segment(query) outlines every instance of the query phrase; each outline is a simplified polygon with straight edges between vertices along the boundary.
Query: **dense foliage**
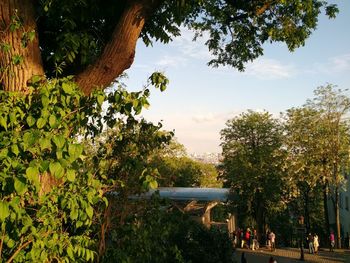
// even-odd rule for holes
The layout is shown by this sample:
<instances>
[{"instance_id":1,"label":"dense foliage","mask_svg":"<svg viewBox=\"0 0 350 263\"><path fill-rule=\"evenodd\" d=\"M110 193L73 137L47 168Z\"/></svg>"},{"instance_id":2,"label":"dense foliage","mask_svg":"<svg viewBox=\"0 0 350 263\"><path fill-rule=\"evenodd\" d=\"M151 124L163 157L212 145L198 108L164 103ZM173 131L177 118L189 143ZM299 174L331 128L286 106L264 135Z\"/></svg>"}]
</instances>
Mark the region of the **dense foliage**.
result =
<instances>
[{"instance_id":1,"label":"dense foliage","mask_svg":"<svg viewBox=\"0 0 350 263\"><path fill-rule=\"evenodd\" d=\"M317 26L318 16L324 7L329 18L334 18L338 10L335 4L329 4L325 1L302 1L298 0L286 1L197 1L160 1L155 7L153 3L148 3L150 16L147 20L139 37L148 45L157 40L166 43L172 40L174 36L180 35L180 26L183 25L197 31L198 34L208 33L209 38L206 44L215 58L208 63L215 66L222 65L230 65L241 70L244 68L244 63L252 60L263 54L263 46L265 42L279 41L286 42L289 49L292 50L304 44L306 39ZM118 5L112 0L93 0L69 1L46 0L38 2L36 6L38 13L38 26L41 46L47 74L51 75L57 65L63 67L66 74L75 74L98 57L111 37L114 29L123 13L128 7L129 3L125 1L118 1Z\"/></svg>"},{"instance_id":2,"label":"dense foliage","mask_svg":"<svg viewBox=\"0 0 350 263\"><path fill-rule=\"evenodd\" d=\"M227 263L232 262L233 250L226 231L214 228L210 230L200 223L195 221L187 215L172 207L166 202L155 199L146 202L134 203L133 209L138 213L129 214L121 226L120 221L116 220L112 222L113 226L109 234L108 240L109 244L104 259L105 262L179 262L206 262L204 263L218 262ZM119 204L115 209L120 209Z\"/></svg>"},{"instance_id":3,"label":"dense foliage","mask_svg":"<svg viewBox=\"0 0 350 263\"><path fill-rule=\"evenodd\" d=\"M88 97L81 94L74 83L69 79L53 79L47 82L37 78L33 78L31 87L26 94L1 92L0 121L0 164L1 168L0 185L0 219L1 225L0 256L8 262L79 261L89 261L97 257L98 235L100 220L99 214L107 206L108 201L104 195L106 191L128 183L127 178L123 176L123 171L105 169L105 161L97 155L89 155L82 142L82 137L91 138L102 132L103 127L113 127L119 131L113 141L122 145L132 145L129 135L135 127L148 127L153 134L161 127L134 120L134 114L140 112L143 106L148 104L149 89L140 92L129 93L121 88L106 95L100 91ZM139 185L151 186L154 181L145 168L143 171L135 169L135 173L139 177ZM119 167L128 167L134 159L131 155L127 160L120 159ZM156 72L150 79L150 83L158 86L162 83L156 81L161 76ZM102 112L104 101L108 101L108 108ZM99 147L100 152L107 149ZM161 136L157 145L161 145Z\"/></svg>"},{"instance_id":4,"label":"dense foliage","mask_svg":"<svg viewBox=\"0 0 350 263\"><path fill-rule=\"evenodd\" d=\"M263 227L268 217L275 210L282 205L284 176L282 169L284 162L284 153L281 149L282 143L282 131L280 123L267 112L260 113L249 111L243 114L226 122L226 128L221 131L222 144L223 150L223 162L222 166L225 182L224 186L232 188L234 194L238 195L242 201L234 203L242 221L243 217L245 225L258 225L260 234L265 230Z\"/></svg>"},{"instance_id":5,"label":"dense foliage","mask_svg":"<svg viewBox=\"0 0 350 263\"><path fill-rule=\"evenodd\" d=\"M346 182L345 177L349 172L349 140L350 136L349 123L347 116L350 108L350 100L345 90L338 89L332 85L327 85L316 88L314 100L308 100L302 107L289 109L279 121L266 112L262 113L250 111L228 121L226 129L221 130L223 153L222 175L226 185L233 189L234 202L233 207L237 214L240 225L259 227L266 224L281 233L280 239L285 244L290 244L293 233L298 225L298 217L302 215L307 231L317 231L324 243L331 229L337 233L339 245L341 232L339 212L340 191ZM335 220L330 224L329 217Z\"/></svg>"}]
</instances>

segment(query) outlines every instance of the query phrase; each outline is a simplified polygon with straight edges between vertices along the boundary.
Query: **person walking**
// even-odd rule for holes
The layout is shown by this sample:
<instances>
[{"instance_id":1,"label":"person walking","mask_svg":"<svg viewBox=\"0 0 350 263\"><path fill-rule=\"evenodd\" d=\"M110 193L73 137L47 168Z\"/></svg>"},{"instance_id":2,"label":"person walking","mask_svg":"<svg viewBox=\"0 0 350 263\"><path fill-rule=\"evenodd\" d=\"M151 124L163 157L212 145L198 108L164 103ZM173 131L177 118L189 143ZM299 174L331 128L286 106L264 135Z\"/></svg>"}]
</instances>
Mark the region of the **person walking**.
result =
<instances>
[{"instance_id":1,"label":"person walking","mask_svg":"<svg viewBox=\"0 0 350 263\"><path fill-rule=\"evenodd\" d=\"M332 230L329 237L330 243L330 251L333 252L334 252L335 242L335 238L334 233Z\"/></svg>"},{"instance_id":2,"label":"person walking","mask_svg":"<svg viewBox=\"0 0 350 263\"><path fill-rule=\"evenodd\" d=\"M250 248L250 230L248 227L245 234L245 238L246 246L249 250Z\"/></svg>"},{"instance_id":3,"label":"person walking","mask_svg":"<svg viewBox=\"0 0 350 263\"><path fill-rule=\"evenodd\" d=\"M253 230L252 239L252 250L254 251L255 249L259 249L258 241L257 238L258 240L257 231L256 229Z\"/></svg>"},{"instance_id":4,"label":"person walking","mask_svg":"<svg viewBox=\"0 0 350 263\"><path fill-rule=\"evenodd\" d=\"M241 247L242 249L244 247L245 243L244 229L242 228L240 233Z\"/></svg>"},{"instance_id":5,"label":"person walking","mask_svg":"<svg viewBox=\"0 0 350 263\"><path fill-rule=\"evenodd\" d=\"M314 253L317 254L318 253L319 243L319 239L317 234L315 232L314 237L314 243L313 241L314 245Z\"/></svg>"},{"instance_id":6,"label":"person walking","mask_svg":"<svg viewBox=\"0 0 350 263\"><path fill-rule=\"evenodd\" d=\"M307 238L309 247L309 253L312 254L314 253L314 237L310 232Z\"/></svg>"},{"instance_id":7,"label":"person walking","mask_svg":"<svg viewBox=\"0 0 350 263\"><path fill-rule=\"evenodd\" d=\"M266 233L266 245L269 250L271 249L270 233L269 229Z\"/></svg>"},{"instance_id":8,"label":"person walking","mask_svg":"<svg viewBox=\"0 0 350 263\"><path fill-rule=\"evenodd\" d=\"M272 230L269 235L270 242L271 246L271 251L275 251L275 238L276 238L274 233Z\"/></svg>"}]
</instances>

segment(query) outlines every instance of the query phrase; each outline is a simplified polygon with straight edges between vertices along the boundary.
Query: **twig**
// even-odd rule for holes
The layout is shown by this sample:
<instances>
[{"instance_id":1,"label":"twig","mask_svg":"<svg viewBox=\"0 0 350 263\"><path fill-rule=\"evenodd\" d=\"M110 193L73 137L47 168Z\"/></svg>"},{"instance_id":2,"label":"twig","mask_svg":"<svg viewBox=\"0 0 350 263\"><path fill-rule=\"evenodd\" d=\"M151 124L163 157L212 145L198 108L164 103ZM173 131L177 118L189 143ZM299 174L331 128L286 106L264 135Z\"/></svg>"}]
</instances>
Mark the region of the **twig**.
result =
<instances>
[{"instance_id":1,"label":"twig","mask_svg":"<svg viewBox=\"0 0 350 263\"><path fill-rule=\"evenodd\" d=\"M26 242L19 247L9 259L9 260L5 262L8 263L9 263L13 261L13 260L20 251L34 241L32 240L30 240Z\"/></svg>"}]
</instances>

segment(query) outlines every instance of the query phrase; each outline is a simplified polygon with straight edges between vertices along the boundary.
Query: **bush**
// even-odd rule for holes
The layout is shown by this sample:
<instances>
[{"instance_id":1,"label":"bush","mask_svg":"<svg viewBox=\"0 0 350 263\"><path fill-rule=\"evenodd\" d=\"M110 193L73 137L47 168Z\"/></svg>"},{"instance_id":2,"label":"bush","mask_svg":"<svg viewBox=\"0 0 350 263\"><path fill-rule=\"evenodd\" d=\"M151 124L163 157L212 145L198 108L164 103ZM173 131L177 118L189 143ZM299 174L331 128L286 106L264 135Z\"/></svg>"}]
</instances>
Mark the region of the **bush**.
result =
<instances>
[{"instance_id":1,"label":"bush","mask_svg":"<svg viewBox=\"0 0 350 263\"><path fill-rule=\"evenodd\" d=\"M118 224L120 218L114 218L115 225L112 226L107 239L107 251L104 257L104 262L133 262L137 263L166 262L202 262L206 263L219 262L225 263L232 262L233 249L227 232L215 228L209 229L177 210L165 210L156 199L146 205L143 203L135 206L143 207L144 211L136 213L129 217L122 225Z\"/></svg>"}]
</instances>

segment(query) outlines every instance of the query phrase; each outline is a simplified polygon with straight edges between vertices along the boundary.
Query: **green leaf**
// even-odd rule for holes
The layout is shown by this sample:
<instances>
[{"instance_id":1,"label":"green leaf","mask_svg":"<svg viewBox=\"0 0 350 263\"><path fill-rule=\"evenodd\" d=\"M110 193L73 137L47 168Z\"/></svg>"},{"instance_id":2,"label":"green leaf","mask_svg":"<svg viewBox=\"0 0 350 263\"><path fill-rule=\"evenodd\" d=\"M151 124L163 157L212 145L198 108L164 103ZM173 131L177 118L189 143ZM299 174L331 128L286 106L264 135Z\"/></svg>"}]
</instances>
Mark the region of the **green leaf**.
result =
<instances>
[{"instance_id":1,"label":"green leaf","mask_svg":"<svg viewBox=\"0 0 350 263\"><path fill-rule=\"evenodd\" d=\"M103 106L102 105L104 101L105 97L103 94L98 94L97 99L97 103L98 101L99 106Z\"/></svg>"},{"instance_id":2,"label":"green leaf","mask_svg":"<svg viewBox=\"0 0 350 263\"><path fill-rule=\"evenodd\" d=\"M87 214L90 219L93 217L93 208L90 206L89 206L85 209Z\"/></svg>"},{"instance_id":3,"label":"green leaf","mask_svg":"<svg viewBox=\"0 0 350 263\"><path fill-rule=\"evenodd\" d=\"M4 221L10 214L9 206L8 203L0 200L0 221Z\"/></svg>"},{"instance_id":4,"label":"green leaf","mask_svg":"<svg viewBox=\"0 0 350 263\"><path fill-rule=\"evenodd\" d=\"M39 171L37 167L30 167L26 169L26 175L27 179L35 185L37 192L40 188L39 175Z\"/></svg>"},{"instance_id":5,"label":"green leaf","mask_svg":"<svg viewBox=\"0 0 350 263\"><path fill-rule=\"evenodd\" d=\"M52 175L58 179L62 178L62 177L64 174L64 169L59 162L53 162L55 163L50 163L49 168L50 171Z\"/></svg>"},{"instance_id":6,"label":"green leaf","mask_svg":"<svg viewBox=\"0 0 350 263\"><path fill-rule=\"evenodd\" d=\"M70 258L74 260L74 255L73 250L71 246L68 246L67 249L67 253Z\"/></svg>"},{"instance_id":7,"label":"green leaf","mask_svg":"<svg viewBox=\"0 0 350 263\"><path fill-rule=\"evenodd\" d=\"M75 176L75 171L70 169L67 171L67 177L68 181L73 182L74 182L76 175Z\"/></svg>"},{"instance_id":8,"label":"green leaf","mask_svg":"<svg viewBox=\"0 0 350 263\"><path fill-rule=\"evenodd\" d=\"M68 151L69 155L72 159L72 161L73 161L81 156L81 155L83 151L83 146L79 144L70 144L68 147Z\"/></svg>"},{"instance_id":9,"label":"green leaf","mask_svg":"<svg viewBox=\"0 0 350 263\"><path fill-rule=\"evenodd\" d=\"M53 141L57 147L58 149L62 149L65 143L65 139L63 135L57 135L53 137Z\"/></svg>"},{"instance_id":10,"label":"green leaf","mask_svg":"<svg viewBox=\"0 0 350 263\"><path fill-rule=\"evenodd\" d=\"M23 136L24 150L25 150L29 148L34 144L36 139L31 132L26 132Z\"/></svg>"},{"instance_id":11,"label":"green leaf","mask_svg":"<svg viewBox=\"0 0 350 263\"><path fill-rule=\"evenodd\" d=\"M40 138L39 141L40 148L42 151L46 149L50 149L51 147L51 140L48 138Z\"/></svg>"},{"instance_id":12,"label":"green leaf","mask_svg":"<svg viewBox=\"0 0 350 263\"><path fill-rule=\"evenodd\" d=\"M17 145L15 144L11 146L11 151L17 156L19 153L19 149Z\"/></svg>"},{"instance_id":13,"label":"green leaf","mask_svg":"<svg viewBox=\"0 0 350 263\"><path fill-rule=\"evenodd\" d=\"M73 89L72 84L69 84L64 82L63 84L62 82L62 87L63 91L67 94L71 94L73 93Z\"/></svg>"},{"instance_id":14,"label":"green leaf","mask_svg":"<svg viewBox=\"0 0 350 263\"><path fill-rule=\"evenodd\" d=\"M9 248L13 248L15 245L16 244L14 240L13 239L9 239L7 243L7 245Z\"/></svg>"},{"instance_id":15,"label":"green leaf","mask_svg":"<svg viewBox=\"0 0 350 263\"><path fill-rule=\"evenodd\" d=\"M42 76L38 75L33 75L31 79L30 78L30 82L32 85L38 83L42 80Z\"/></svg>"},{"instance_id":16,"label":"green leaf","mask_svg":"<svg viewBox=\"0 0 350 263\"><path fill-rule=\"evenodd\" d=\"M11 112L9 115L10 119L10 123L11 125L15 125L17 120L16 113L15 112Z\"/></svg>"},{"instance_id":17,"label":"green leaf","mask_svg":"<svg viewBox=\"0 0 350 263\"><path fill-rule=\"evenodd\" d=\"M43 160L40 164L40 171L43 172L47 171L49 168L49 166L50 162L46 160Z\"/></svg>"},{"instance_id":18,"label":"green leaf","mask_svg":"<svg viewBox=\"0 0 350 263\"><path fill-rule=\"evenodd\" d=\"M36 120L35 119L32 115L29 115L26 119L28 126L31 127L35 124Z\"/></svg>"},{"instance_id":19,"label":"green leaf","mask_svg":"<svg viewBox=\"0 0 350 263\"><path fill-rule=\"evenodd\" d=\"M26 169L26 176L30 181L34 181L38 180L39 172L38 168L36 167L30 167Z\"/></svg>"},{"instance_id":20,"label":"green leaf","mask_svg":"<svg viewBox=\"0 0 350 263\"><path fill-rule=\"evenodd\" d=\"M14 187L17 193L20 195L24 194L27 190L27 186L26 183L22 182L22 180L20 180L17 178L15 178L14 183Z\"/></svg>"},{"instance_id":21,"label":"green leaf","mask_svg":"<svg viewBox=\"0 0 350 263\"><path fill-rule=\"evenodd\" d=\"M0 116L0 124L7 132L7 117L5 116L6 117Z\"/></svg>"},{"instance_id":22,"label":"green leaf","mask_svg":"<svg viewBox=\"0 0 350 263\"><path fill-rule=\"evenodd\" d=\"M7 148L3 148L2 150L1 148L0 155L0 159L6 158L8 155L8 149Z\"/></svg>"},{"instance_id":23,"label":"green leaf","mask_svg":"<svg viewBox=\"0 0 350 263\"><path fill-rule=\"evenodd\" d=\"M42 95L41 99L43 107L43 108L47 108L47 107L49 104L50 100L47 96L43 95Z\"/></svg>"},{"instance_id":24,"label":"green leaf","mask_svg":"<svg viewBox=\"0 0 350 263\"><path fill-rule=\"evenodd\" d=\"M49 120L49 124L51 128L56 128L57 119L55 115L50 115Z\"/></svg>"},{"instance_id":25,"label":"green leaf","mask_svg":"<svg viewBox=\"0 0 350 263\"><path fill-rule=\"evenodd\" d=\"M78 217L78 209L74 209L76 208L72 209L70 213L70 217L72 220L76 220Z\"/></svg>"},{"instance_id":26,"label":"green leaf","mask_svg":"<svg viewBox=\"0 0 350 263\"><path fill-rule=\"evenodd\" d=\"M37 127L40 129L44 127L46 123L46 120L43 118L39 118L37 121Z\"/></svg>"}]
</instances>

